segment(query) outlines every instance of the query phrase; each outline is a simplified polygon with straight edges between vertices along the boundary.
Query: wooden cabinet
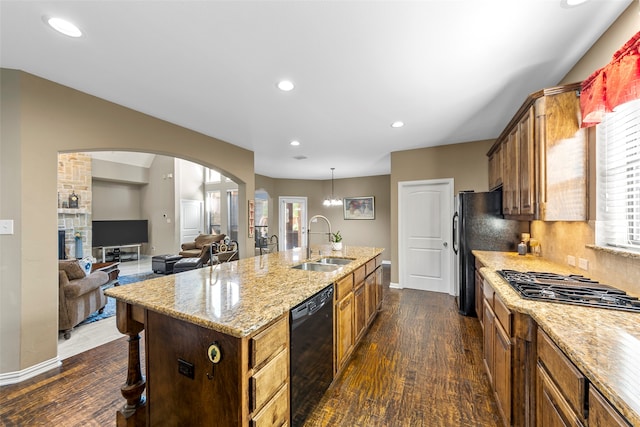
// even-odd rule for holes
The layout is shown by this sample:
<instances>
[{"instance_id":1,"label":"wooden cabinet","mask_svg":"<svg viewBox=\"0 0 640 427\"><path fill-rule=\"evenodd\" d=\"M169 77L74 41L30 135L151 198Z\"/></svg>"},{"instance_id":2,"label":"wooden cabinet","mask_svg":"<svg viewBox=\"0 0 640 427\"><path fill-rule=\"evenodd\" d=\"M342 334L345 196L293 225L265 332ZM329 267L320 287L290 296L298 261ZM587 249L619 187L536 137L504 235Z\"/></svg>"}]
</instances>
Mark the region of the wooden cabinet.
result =
<instances>
[{"instance_id":1,"label":"wooden cabinet","mask_svg":"<svg viewBox=\"0 0 640 427\"><path fill-rule=\"evenodd\" d=\"M335 292L336 302L334 313L335 342L336 342L334 371L337 372L342 368L353 348L354 344L354 306L353 281L353 274L350 274L336 282Z\"/></svg>"},{"instance_id":2,"label":"wooden cabinet","mask_svg":"<svg viewBox=\"0 0 640 427\"><path fill-rule=\"evenodd\" d=\"M366 305L367 301L366 296L366 289L364 281L354 290L354 323L355 331L354 329L355 341L359 340L363 333L364 333L367 322L367 309Z\"/></svg>"},{"instance_id":3,"label":"wooden cabinet","mask_svg":"<svg viewBox=\"0 0 640 427\"><path fill-rule=\"evenodd\" d=\"M484 328L483 319L484 308L483 305L483 279L480 273L480 269L484 267L482 263L476 259L475 264L475 310L479 321L482 328Z\"/></svg>"},{"instance_id":4,"label":"wooden cabinet","mask_svg":"<svg viewBox=\"0 0 640 427\"><path fill-rule=\"evenodd\" d=\"M366 333L370 324L375 317L381 300L381 289L382 285L381 268L377 268L376 259L371 259L366 264L359 267L354 271L336 282L335 287L334 329L335 337L335 355L334 372L338 373L346 364L353 350L360 340Z\"/></svg>"},{"instance_id":5,"label":"wooden cabinet","mask_svg":"<svg viewBox=\"0 0 640 427\"><path fill-rule=\"evenodd\" d=\"M595 387L589 387L589 394L588 398L589 406L589 412L588 419L590 427L630 427L631 425L602 395Z\"/></svg>"},{"instance_id":6,"label":"wooden cabinet","mask_svg":"<svg viewBox=\"0 0 640 427\"><path fill-rule=\"evenodd\" d=\"M486 372L495 396L499 411L506 426L533 426L532 421L535 416L535 399L531 396L535 391L535 334L536 324L529 316L511 311L487 281L483 281L481 292L483 307L482 311L483 329L483 355Z\"/></svg>"},{"instance_id":7,"label":"wooden cabinet","mask_svg":"<svg viewBox=\"0 0 640 427\"><path fill-rule=\"evenodd\" d=\"M538 403L537 408L536 425L540 427L551 425L581 426L586 425L587 408L585 399L587 387L586 379L582 374L564 354L542 330L538 330L538 345L537 349L538 359L537 371L538 375L537 382L536 398Z\"/></svg>"},{"instance_id":8,"label":"wooden cabinet","mask_svg":"<svg viewBox=\"0 0 640 427\"><path fill-rule=\"evenodd\" d=\"M376 269L375 273L376 277L376 307L378 311L381 307L383 299L383 279L382 260L382 256L378 255L376 258Z\"/></svg>"},{"instance_id":9,"label":"wooden cabinet","mask_svg":"<svg viewBox=\"0 0 640 427\"><path fill-rule=\"evenodd\" d=\"M489 151L489 187L493 189L503 185L503 214L508 217L526 220L535 219L553 221L583 221L587 219L587 157L588 147L586 130L579 127L579 97L580 83L545 89L530 95L516 113ZM497 172L500 163L501 173Z\"/></svg>"},{"instance_id":10,"label":"wooden cabinet","mask_svg":"<svg viewBox=\"0 0 640 427\"><path fill-rule=\"evenodd\" d=\"M536 398L537 403L536 426L541 427L555 426L630 427L627 421L585 377L582 373L556 345L546 333L539 328L537 354L538 354Z\"/></svg>"},{"instance_id":11,"label":"wooden cabinet","mask_svg":"<svg viewBox=\"0 0 640 427\"><path fill-rule=\"evenodd\" d=\"M289 330L288 315L284 315L252 337L246 338L237 338L149 310L146 313L145 330L147 375L148 425L200 425L209 423L228 426L247 426L286 425L289 421ZM219 363L214 364L209 360L208 349L213 342L220 347L221 357Z\"/></svg>"},{"instance_id":12,"label":"wooden cabinet","mask_svg":"<svg viewBox=\"0 0 640 427\"><path fill-rule=\"evenodd\" d=\"M511 331L511 314L493 290L489 284L484 285L484 345L483 349L486 369L496 398L496 403L506 425L511 425L511 410L512 390L511 383L512 379L511 370L512 366L511 353L512 345L510 336L507 331Z\"/></svg>"},{"instance_id":13,"label":"wooden cabinet","mask_svg":"<svg viewBox=\"0 0 640 427\"><path fill-rule=\"evenodd\" d=\"M534 108L530 107L507 134L505 142L501 143L504 150L503 166L504 170L503 191L503 211L504 215L518 216L523 215L530 216L534 215L534 193L535 189L534 172Z\"/></svg>"},{"instance_id":14,"label":"wooden cabinet","mask_svg":"<svg viewBox=\"0 0 640 427\"><path fill-rule=\"evenodd\" d=\"M378 306L377 299L377 285L376 278L377 280L376 269L372 273L367 276L365 280L366 296L366 310L367 324L371 323L375 317L377 310Z\"/></svg>"},{"instance_id":15,"label":"wooden cabinet","mask_svg":"<svg viewBox=\"0 0 640 427\"><path fill-rule=\"evenodd\" d=\"M502 143L494 146L488 154L489 160L489 189L493 190L503 185L503 156Z\"/></svg>"}]
</instances>

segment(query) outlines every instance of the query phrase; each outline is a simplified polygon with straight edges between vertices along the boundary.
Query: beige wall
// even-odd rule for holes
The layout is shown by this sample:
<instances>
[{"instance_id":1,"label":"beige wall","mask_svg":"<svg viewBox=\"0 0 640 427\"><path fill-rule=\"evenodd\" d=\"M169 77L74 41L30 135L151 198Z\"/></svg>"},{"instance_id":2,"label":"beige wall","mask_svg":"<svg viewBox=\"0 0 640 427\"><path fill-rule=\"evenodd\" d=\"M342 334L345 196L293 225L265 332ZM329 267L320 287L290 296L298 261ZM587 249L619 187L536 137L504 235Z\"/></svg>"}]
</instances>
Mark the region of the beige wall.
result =
<instances>
[{"instance_id":1,"label":"beige wall","mask_svg":"<svg viewBox=\"0 0 640 427\"><path fill-rule=\"evenodd\" d=\"M590 210L588 222L549 222L533 221L531 227L531 235L542 242L543 256L562 264L566 264L568 255L589 260L589 271L576 270L576 272L621 288L630 293L640 296L640 262L636 259L592 249L585 246L595 243L596 196L595 151L595 143L591 131L589 148L590 188ZM560 83L580 81L586 79L589 75L609 62L613 54L625 44L640 28L640 3L634 2L594 45Z\"/></svg>"},{"instance_id":2,"label":"beige wall","mask_svg":"<svg viewBox=\"0 0 640 427\"><path fill-rule=\"evenodd\" d=\"M263 189L268 193L270 201L269 224L269 235L278 234L279 197L292 196L307 197L308 218L314 215L319 214L326 216L331 223L333 231L341 231L344 245L361 246L372 246L384 248L383 259L389 260L391 243L389 234L390 224L390 176L386 175L341 179L334 179L334 196L341 197L374 196L375 210L375 220L344 220L342 207L326 207L321 204L326 197L331 195L331 180L299 180L277 179L256 175L255 188Z\"/></svg>"},{"instance_id":3,"label":"beige wall","mask_svg":"<svg viewBox=\"0 0 640 427\"><path fill-rule=\"evenodd\" d=\"M0 202L2 219L14 219L16 232L9 236L2 236L0 266L2 297L0 304L2 323L0 327L0 373L17 372L42 363L55 361L57 353L57 214L56 177L58 152L97 151L131 151L148 152L184 158L219 170L240 184L240 224L247 224L247 194L254 195L254 161L252 152L51 82L22 72L2 69L0 74L2 111L1 115L2 191ZM254 246L246 228L242 226L243 256Z\"/></svg>"},{"instance_id":4,"label":"beige wall","mask_svg":"<svg viewBox=\"0 0 640 427\"><path fill-rule=\"evenodd\" d=\"M398 183L408 181L428 180L450 178L454 178L454 194L463 190L488 191L488 160L486 154L495 140L480 141L397 152L391 153L391 174L390 199L391 209L390 213L391 247L391 281L398 284L398 239L397 235L398 225Z\"/></svg>"},{"instance_id":5,"label":"beige wall","mask_svg":"<svg viewBox=\"0 0 640 427\"><path fill-rule=\"evenodd\" d=\"M179 231L174 224L179 214L176 198L177 190L176 180L167 178L168 174L175 174L175 158L166 156L156 155L149 169L149 183L142 188L142 209L143 217L149 220L149 246L146 253L153 255L175 253L179 247Z\"/></svg>"}]
</instances>

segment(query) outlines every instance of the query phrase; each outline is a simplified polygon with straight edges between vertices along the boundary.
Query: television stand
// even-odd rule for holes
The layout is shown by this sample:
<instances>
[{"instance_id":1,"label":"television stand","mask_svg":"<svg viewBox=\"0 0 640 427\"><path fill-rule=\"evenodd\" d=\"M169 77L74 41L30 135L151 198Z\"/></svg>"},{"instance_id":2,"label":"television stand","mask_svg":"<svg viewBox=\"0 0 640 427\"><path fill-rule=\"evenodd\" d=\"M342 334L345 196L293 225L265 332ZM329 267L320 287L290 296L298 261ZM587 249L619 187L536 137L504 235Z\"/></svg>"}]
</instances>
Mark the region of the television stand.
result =
<instances>
[{"instance_id":1,"label":"television stand","mask_svg":"<svg viewBox=\"0 0 640 427\"><path fill-rule=\"evenodd\" d=\"M101 247L102 253L102 263L106 262L106 258L107 250L112 249L116 250L117 249L118 254L118 258L117 262L121 260L120 255L121 257L120 249L125 248L136 248L137 254L137 258L135 259L139 260L140 258L140 250L141 244L132 244L128 245L108 246L105 246Z\"/></svg>"}]
</instances>

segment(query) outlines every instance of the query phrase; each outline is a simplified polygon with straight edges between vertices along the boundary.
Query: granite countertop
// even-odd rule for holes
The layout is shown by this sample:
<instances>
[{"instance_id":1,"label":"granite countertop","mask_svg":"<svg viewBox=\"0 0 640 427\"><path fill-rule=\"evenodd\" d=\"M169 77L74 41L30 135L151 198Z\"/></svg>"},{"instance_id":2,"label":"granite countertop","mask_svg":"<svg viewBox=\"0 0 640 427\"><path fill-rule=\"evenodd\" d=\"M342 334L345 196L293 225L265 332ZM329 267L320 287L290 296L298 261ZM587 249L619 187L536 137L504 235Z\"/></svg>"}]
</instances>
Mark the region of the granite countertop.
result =
<instances>
[{"instance_id":1,"label":"granite countertop","mask_svg":"<svg viewBox=\"0 0 640 427\"><path fill-rule=\"evenodd\" d=\"M486 267L480 270L482 275L492 285L501 299L510 309L530 315L564 352L596 388L635 426L640 426L640 313L578 306L549 302L538 302L524 299L495 271L505 269L524 271L545 271L563 274L581 274L579 271L532 255L520 256L515 253L480 251L473 251L474 256ZM582 272L586 277L589 273Z\"/></svg>"},{"instance_id":2,"label":"granite countertop","mask_svg":"<svg viewBox=\"0 0 640 427\"><path fill-rule=\"evenodd\" d=\"M381 248L345 246L342 251L332 251L326 246L322 254L337 257L354 258L353 262L328 273L294 269L290 267L305 261L306 253L301 249L267 254L157 278L108 289L104 294L119 300L180 319L239 338L248 336L288 311L293 307L383 252ZM317 255L311 259L321 258Z\"/></svg>"}]
</instances>

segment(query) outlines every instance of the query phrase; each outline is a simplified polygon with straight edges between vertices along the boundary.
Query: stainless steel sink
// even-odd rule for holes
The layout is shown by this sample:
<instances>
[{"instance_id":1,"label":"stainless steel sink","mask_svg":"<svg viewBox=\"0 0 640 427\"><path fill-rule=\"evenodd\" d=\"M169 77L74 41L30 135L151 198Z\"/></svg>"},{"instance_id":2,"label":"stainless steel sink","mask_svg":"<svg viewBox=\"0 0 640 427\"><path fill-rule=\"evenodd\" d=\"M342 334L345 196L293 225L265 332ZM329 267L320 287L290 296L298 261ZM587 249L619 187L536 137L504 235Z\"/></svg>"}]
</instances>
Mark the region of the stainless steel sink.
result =
<instances>
[{"instance_id":1,"label":"stainless steel sink","mask_svg":"<svg viewBox=\"0 0 640 427\"><path fill-rule=\"evenodd\" d=\"M345 265L350 263L355 259L353 258L347 258L327 257L323 257L325 258L321 258L318 262L325 264Z\"/></svg>"},{"instance_id":2,"label":"stainless steel sink","mask_svg":"<svg viewBox=\"0 0 640 427\"><path fill-rule=\"evenodd\" d=\"M330 272L334 271L340 267L339 265L326 263L316 262L306 262L299 264L292 267L293 269L297 269L309 271Z\"/></svg>"}]
</instances>

